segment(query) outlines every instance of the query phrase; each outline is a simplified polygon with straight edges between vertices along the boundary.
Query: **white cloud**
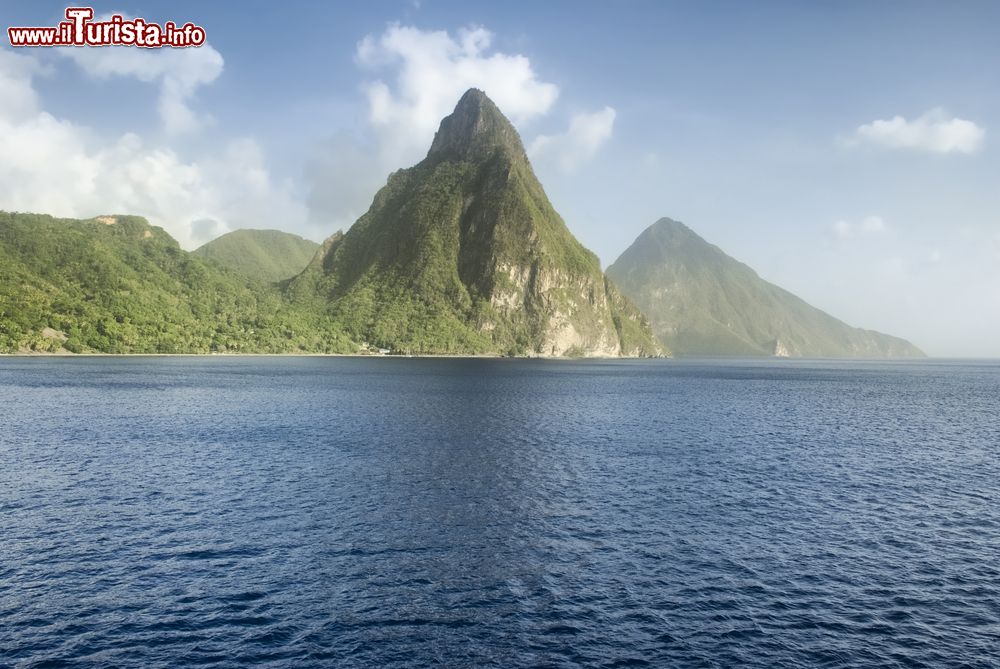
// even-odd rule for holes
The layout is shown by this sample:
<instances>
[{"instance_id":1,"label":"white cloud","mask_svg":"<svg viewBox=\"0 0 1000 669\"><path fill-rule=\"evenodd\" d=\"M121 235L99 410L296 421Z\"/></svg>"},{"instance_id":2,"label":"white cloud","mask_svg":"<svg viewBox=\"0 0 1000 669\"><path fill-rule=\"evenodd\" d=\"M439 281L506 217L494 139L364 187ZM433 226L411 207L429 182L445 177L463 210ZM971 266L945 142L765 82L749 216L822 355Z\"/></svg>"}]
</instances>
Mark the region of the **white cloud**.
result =
<instances>
[{"instance_id":1,"label":"white cloud","mask_svg":"<svg viewBox=\"0 0 1000 669\"><path fill-rule=\"evenodd\" d=\"M548 112L559 94L558 86L539 80L526 56L489 52L494 35L482 27L462 29L454 37L443 31L427 31L393 24L379 37L368 35L357 45L356 60L365 69L375 72L389 68L394 69L394 82L388 83L382 79L370 80L364 87L368 101L370 123L379 136L382 150L387 160L396 161L396 167L417 161L427 149L441 119L451 112L456 102L467 89L474 87L484 90L516 125Z\"/></svg>"},{"instance_id":2,"label":"white cloud","mask_svg":"<svg viewBox=\"0 0 1000 669\"><path fill-rule=\"evenodd\" d=\"M48 213L59 216L82 217L113 213L142 215L161 226L188 248L206 240L205 234L237 227L290 227L305 221L305 209L295 198L289 183L276 183L268 174L259 146L250 139L233 140L224 145L220 155L198 160L186 160L169 147L150 146L133 133L109 140L97 136L88 128L54 116L42 109L31 78L41 70L29 55L14 57L0 49L0 90L19 92L18 105L0 105L0 209Z\"/></svg>"},{"instance_id":3,"label":"white cloud","mask_svg":"<svg viewBox=\"0 0 1000 669\"><path fill-rule=\"evenodd\" d=\"M373 195L391 171L417 163L426 153L442 118L450 113L463 93L471 87L483 89L513 123L522 125L549 112L560 93L556 85L540 79L526 56L492 50L493 34L482 27L471 27L452 34L392 24L380 35L368 35L357 44L356 63L372 77L363 86L367 104L368 135L362 139L343 134L319 144L306 168L306 181L311 184L310 207L312 220L343 227L350 225L369 205Z\"/></svg>"},{"instance_id":4,"label":"white cloud","mask_svg":"<svg viewBox=\"0 0 1000 669\"><path fill-rule=\"evenodd\" d=\"M602 110L591 113L580 113L573 116L567 129L564 133L553 135L540 135L530 144L529 153L533 159L555 159L564 171L572 172L584 162L592 158L599 148L611 137L616 116L616 112L613 108L605 106Z\"/></svg>"},{"instance_id":5,"label":"white cloud","mask_svg":"<svg viewBox=\"0 0 1000 669\"><path fill-rule=\"evenodd\" d=\"M0 116L10 119L21 120L37 113L39 102L37 94L32 85L32 77L38 74L46 73L46 69L34 58L5 49L0 49L0 98L3 102L0 106Z\"/></svg>"},{"instance_id":6,"label":"white cloud","mask_svg":"<svg viewBox=\"0 0 1000 669\"><path fill-rule=\"evenodd\" d=\"M867 143L892 149L909 149L940 153L974 153L982 147L985 136L985 130L972 121L959 118L951 118L941 109L934 109L911 121L899 116L884 120L876 120L871 123L859 126L855 132L853 143Z\"/></svg>"},{"instance_id":7,"label":"white cloud","mask_svg":"<svg viewBox=\"0 0 1000 669\"><path fill-rule=\"evenodd\" d=\"M113 212L141 214L165 228L187 248L231 227L276 227L302 230L309 223L327 231L351 225L366 209L389 173L423 158L439 124L469 87L482 88L516 124L526 124L551 112L560 88L541 79L526 56L498 51L488 29L470 28L453 33L390 25L380 34L370 35L357 44L356 61L364 73L365 126L357 133L343 133L315 144L300 188L272 178L258 145L249 139L229 141L202 135L197 145L177 143L176 133L196 130L212 120L195 105L196 94L219 77L225 65L222 55L208 45L195 49L88 48L59 50L65 60L97 80L126 76L159 89L158 113L168 134L155 142L135 135L111 136L46 112L32 80L45 73L41 57L0 50L0 186L0 208L84 217ZM541 141L547 155L569 164L597 150L614 124L614 110L610 109L573 118L567 133Z\"/></svg>"},{"instance_id":8,"label":"white cloud","mask_svg":"<svg viewBox=\"0 0 1000 669\"><path fill-rule=\"evenodd\" d=\"M134 77L140 81L160 84L158 110L165 129L174 134L193 132L211 122L211 117L198 114L189 106L198 89L216 80L223 71L224 61L222 54L206 43L201 47L176 49L172 48L146 49L125 46L93 48L64 47L57 49L58 53L71 59L89 76L99 79L114 77Z\"/></svg>"},{"instance_id":9,"label":"white cloud","mask_svg":"<svg viewBox=\"0 0 1000 669\"><path fill-rule=\"evenodd\" d=\"M843 240L880 234L885 232L888 227L883 218L879 216L870 215L857 222L853 222L845 220L838 220L831 227L831 231L836 239Z\"/></svg>"}]
</instances>

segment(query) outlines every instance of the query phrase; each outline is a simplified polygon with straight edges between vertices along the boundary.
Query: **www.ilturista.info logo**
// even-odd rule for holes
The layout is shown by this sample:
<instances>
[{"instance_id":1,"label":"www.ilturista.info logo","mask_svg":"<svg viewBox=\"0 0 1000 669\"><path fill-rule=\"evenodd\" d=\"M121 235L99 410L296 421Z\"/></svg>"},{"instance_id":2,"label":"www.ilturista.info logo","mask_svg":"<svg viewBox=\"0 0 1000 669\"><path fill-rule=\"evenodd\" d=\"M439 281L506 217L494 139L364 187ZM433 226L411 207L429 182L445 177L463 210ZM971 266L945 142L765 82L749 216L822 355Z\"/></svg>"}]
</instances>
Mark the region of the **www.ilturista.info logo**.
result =
<instances>
[{"instance_id":1,"label":"www.ilturista.info logo","mask_svg":"<svg viewBox=\"0 0 1000 669\"><path fill-rule=\"evenodd\" d=\"M206 39L206 33L204 28L189 22L179 27L173 20L161 25L140 18L128 19L116 13L106 20L93 21L94 13L91 7L70 7L65 10L66 20L53 27L10 27L7 32L12 47L71 46L134 46L148 48L173 47L178 48L202 46Z\"/></svg>"}]
</instances>

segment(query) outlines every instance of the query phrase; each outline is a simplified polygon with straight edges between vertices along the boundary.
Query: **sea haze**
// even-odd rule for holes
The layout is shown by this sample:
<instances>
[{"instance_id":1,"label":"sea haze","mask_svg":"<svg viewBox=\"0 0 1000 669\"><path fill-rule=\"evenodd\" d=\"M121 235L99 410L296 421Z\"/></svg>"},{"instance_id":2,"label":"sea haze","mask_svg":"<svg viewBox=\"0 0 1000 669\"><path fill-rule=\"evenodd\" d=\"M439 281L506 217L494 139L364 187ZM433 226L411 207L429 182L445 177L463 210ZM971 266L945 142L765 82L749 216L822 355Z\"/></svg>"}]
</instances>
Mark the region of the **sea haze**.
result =
<instances>
[{"instance_id":1,"label":"sea haze","mask_svg":"<svg viewBox=\"0 0 1000 669\"><path fill-rule=\"evenodd\" d=\"M1000 364L987 362L575 361L348 358L0 358L0 666L446 666L589 665L990 667L1000 653Z\"/></svg>"}]
</instances>

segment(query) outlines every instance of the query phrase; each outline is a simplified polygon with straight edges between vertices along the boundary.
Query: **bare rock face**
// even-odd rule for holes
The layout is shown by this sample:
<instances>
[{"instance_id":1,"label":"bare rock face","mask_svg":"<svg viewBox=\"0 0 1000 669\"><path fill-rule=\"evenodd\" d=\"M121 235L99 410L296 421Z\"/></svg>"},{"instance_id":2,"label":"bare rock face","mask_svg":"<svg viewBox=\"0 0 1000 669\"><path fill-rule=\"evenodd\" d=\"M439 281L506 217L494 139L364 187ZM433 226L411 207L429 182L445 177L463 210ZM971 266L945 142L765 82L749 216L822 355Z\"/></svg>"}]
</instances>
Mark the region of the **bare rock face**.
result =
<instances>
[{"instance_id":1,"label":"bare rock face","mask_svg":"<svg viewBox=\"0 0 1000 669\"><path fill-rule=\"evenodd\" d=\"M297 299L322 299L332 315L355 338L397 351L420 353L475 353L555 356L659 355L664 353L636 308L616 291L601 271L598 259L575 239L551 205L534 174L517 131L483 92L473 89L463 95L454 112L443 120L426 158L416 166L393 173L375 197L371 208L341 237L325 243L308 268L287 287Z\"/></svg>"}]
</instances>

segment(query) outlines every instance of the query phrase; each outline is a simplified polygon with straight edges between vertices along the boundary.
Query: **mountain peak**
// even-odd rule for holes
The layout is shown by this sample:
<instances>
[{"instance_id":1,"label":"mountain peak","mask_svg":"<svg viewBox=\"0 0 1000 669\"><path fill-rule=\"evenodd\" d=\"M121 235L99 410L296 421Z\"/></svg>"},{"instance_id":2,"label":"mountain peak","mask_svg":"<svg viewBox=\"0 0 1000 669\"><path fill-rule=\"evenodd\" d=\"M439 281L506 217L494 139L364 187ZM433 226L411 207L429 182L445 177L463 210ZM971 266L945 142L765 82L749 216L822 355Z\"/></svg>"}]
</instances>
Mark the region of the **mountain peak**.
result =
<instances>
[{"instance_id":1,"label":"mountain peak","mask_svg":"<svg viewBox=\"0 0 1000 669\"><path fill-rule=\"evenodd\" d=\"M467 108L481 109L485 106L490 106L496 108L491 99L481 89L473 88L469 88L462 96L456 106L456 111L460 109Z\"/></svg>"},{"instance_id":2,"label":"mountain peak","mask_svg":"<svg viewBox=\"0 0 1000 669\"><path fill-rule=\"evenodd\" d=\"M852 327L817 309L785 290L762 279L753 269L733 258L680 222L663 217L648 228L607 270L607 274L647 316L654 332L664 344L680 355L775 356L813 357L923 357L919 349L902 339Z\"/></svg>"},{"instance_id":3,"label":"mountain peak","mask_svg":"<svg viewBox=\"0 0 1000 669\"><path fill-rule=\"evenodd\" d=\"M440 156L463 159L485 156L497 148L504 148L519 156L524 155L524 149L517 131L494 103L482 90L471 88L460 98L453 112L442 120L427 156Z\"/></svg>"},{"instance_id":4,"label":"mountain peak","mask_svg":"<svg viewBox=\"0 0 1000 669\"><path fill-rule=\"evenodd\" d=\"M638 247L648 254L660 253L668 249L691 248L715 248L682 222L664 216L644 230L636 241Z\"/></svg>"},{"instance_id":5,"label":"mountain peak","mask_svg":"<svg viewBox=\"0 0 1000 669\"><path fill-rule=\"evenodd\" d=\"M482 90L471 89L463 95L452 113L442 120L427 158L409 168L397 171L374 197L371 208L339 239L324 245L307 269L287 285L295 302L309 306L325 303L328 315L358 341L401 352L434 353L485 353L514 355L629 356L662 354L643 315L604 277L598 258L574 237L548 199L527 158L515 128Z\"/></svg>"},{"instance_id":6,"label":"mountain peak","mask_svg":"<svg viewBox=\"0 0 1000 669\"><path fill-rule=\"evenodd\" d=\"M677 237L682 236L700 238L694 231L682 222L664 216L647 229L658 236L664 236Z\"/></svg>"}]
</instances>

